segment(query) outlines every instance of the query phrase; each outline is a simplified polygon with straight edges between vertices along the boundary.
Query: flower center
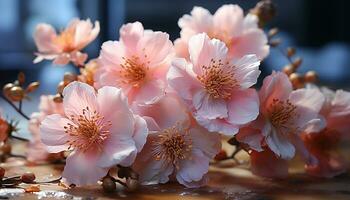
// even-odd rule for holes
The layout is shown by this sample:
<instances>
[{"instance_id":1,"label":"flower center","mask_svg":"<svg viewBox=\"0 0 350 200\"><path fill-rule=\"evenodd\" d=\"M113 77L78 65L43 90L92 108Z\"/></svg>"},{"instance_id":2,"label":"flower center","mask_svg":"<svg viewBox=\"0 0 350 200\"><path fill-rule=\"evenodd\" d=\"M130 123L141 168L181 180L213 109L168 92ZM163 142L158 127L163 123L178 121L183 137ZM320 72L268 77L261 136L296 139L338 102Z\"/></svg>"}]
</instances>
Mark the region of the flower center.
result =
<instances>
[{"instance_id":1,"label":"flower center","mask_svg":"<svg viewBox=\"0 0 350 200\"><path fill-rule=\"evenodd\" d=\"M191 159L190 153L192 149L192 140L188 137L189 131L186 127L186 129L180 128L177 124L176 126L163 130L158 136L158 140L154 141L153 145L154 147L153 151L155 160L164 160L170 164L173 164L178 170L180 160Z\"/></svg>"},{"instance_id":2,"label":"flower center","mask_svg":"<svg viewBox=\"0 0 350 200\"><path fill-rule=\"evenodd\" d=\"M274 127L278 129L283 128L287 129L290 131L294 131L297 129L294 125L291 119L297 117L296 108L296 106L292 104L289 100L283 101L274 98L272 103L267 110L269 119L270 119L271 123Z\"/></svg>"},{"instance_id":3,"label":"flower center","mask_svg":"<svg viewBox=\"0 0 350 200\"><path fill-rule=\"evenodd\" d=\"M77 148L83 151L86 151L93 147L101 150L102 144L104 140L108 138L110 132L109 132L108 128L112 125L111 122L104 120L104 117L100 116L97 111L92 111L87 107L82 110L82 114L78 116L71 116L70 119L73 123L68 123L65 127L64 125L65 132L71 136L71 140L68 141L70 148L73 147Z\"/></svg>"},{"instance_id":4,"label":"flower center","mask_svg":"<svg viewBox=\"0 0 350 200\"><path fill-rule=\"evenodd\" d=\"M68 30L65 30L59 34L54 40L53 42L57 45L60 46L64 53L65 52L71 52L75 50L74 43L74 34L73 32Z\"/></svg>"},{"instance_id":5,"label":"flower center","mask_svg":"<svg viewBox=\"0 0 350 200\"><path fill-rule=\"evenodd\" d=\"M234 66L230 66L228 62L224 63L220 60L216 61L213 58L208 66L202 66L203 72L202 76L197 76L198 80L203 84L206 90L212 98L219 99L217 98L226 99L230 99L232 94L232 89L237 86L237 81L238 80L234 79L234 74L233 70Z\"/></svg>"},{"instance_id":6,"label":"flower center","mask_svg":"<svg viewBox=\"0 0 350 200\"><path fill-rule=\"evenodd\" d=\"M141 62L139 57L135 56L130 57L132 58L128 58L122 57L124 61L124 63L119 65L123 68L120 72L121 76L124 78L123 83L126 84L130 84L134 87L138 87L145 78L147 72L149 68L147 64L149 64L149 62ZM146 59L147 55L145 55Z\"/></svg>"}]
</instances>

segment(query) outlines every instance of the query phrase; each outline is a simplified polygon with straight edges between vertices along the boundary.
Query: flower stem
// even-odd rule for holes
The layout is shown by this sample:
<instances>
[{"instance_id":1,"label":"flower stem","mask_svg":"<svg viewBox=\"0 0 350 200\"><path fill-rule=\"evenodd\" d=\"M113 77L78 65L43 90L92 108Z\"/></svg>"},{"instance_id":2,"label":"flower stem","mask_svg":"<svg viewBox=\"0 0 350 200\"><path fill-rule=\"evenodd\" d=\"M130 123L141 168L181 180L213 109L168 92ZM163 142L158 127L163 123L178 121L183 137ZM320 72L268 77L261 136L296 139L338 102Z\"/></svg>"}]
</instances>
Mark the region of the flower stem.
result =
<instances>
[{"instance_id":1,"label":"flower stem","mask_svg":"<svg viewBox=\"0 0 350 200\"><path fill-rule=\"evenodd\" d=\"M8 99L2 94L0 92L0 97L3 99L11 106L23 117L28 120L30 120L30 119L27 115L23 113L21 108L22 106L22 102L19 103L19 108L12 102Z\"/></svg>"}]
</instances>

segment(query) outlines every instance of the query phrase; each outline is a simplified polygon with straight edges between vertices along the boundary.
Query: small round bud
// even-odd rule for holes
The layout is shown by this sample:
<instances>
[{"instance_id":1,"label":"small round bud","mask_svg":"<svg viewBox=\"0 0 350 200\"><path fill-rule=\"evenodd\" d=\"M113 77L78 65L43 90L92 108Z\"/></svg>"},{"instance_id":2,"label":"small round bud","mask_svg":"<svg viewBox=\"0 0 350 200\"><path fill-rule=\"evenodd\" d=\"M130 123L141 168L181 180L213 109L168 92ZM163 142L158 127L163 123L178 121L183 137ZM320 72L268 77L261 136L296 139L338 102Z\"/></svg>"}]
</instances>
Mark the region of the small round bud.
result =
<instances>
[{"instance_id":1,"label":"small round bud","mask_svg":"<svg viewBox=\"0 0 350 200\"><path fill-rule=\"evenodd\" d=\"M64 74L63 83L64 81L65 85L67 85L72 82L76 80L77 78L77 76L69 72L68 72Z\"/></svg>"},{"instance_id":2,"label":"small round bud","mask_svg":"<svg viewBox=\"0 0 350 200\"><path fill-rule=\"evenodd\" d=\"M63 101L63 99L60 94L56 94L53 98L53 101L56 103L62 103Z\"/></svg>"},{"instance_id":3,"label":"small round bud","mask_svg":"<svg viewBox=\"0 0 350 200\"><path fill-rule=\"evenodd\" d=\"M19 84L19 85L23 85L25 82L25 74L22 72L21 71L18 75L17 79Z\"/></svg>"},{"instance_id":4,"label":"small round bud","mask_svg":"<svg viewBox=\"0 0 350 200\"><path fill-rule=\"evenodd\" d=\"M269 30L268 35L269 37L273 37L274 36L279 32L279 29L277 28L273 28Z\"/></svg>"},{"instance_id":5,"label":"small round bud","mask_svg":"<svg viewBox=\"0 0 350 200\"><path fill-rule=\"evenodd\" d=\"M24 98L25 94L23 89L19 86L15 86L11 88L9 94L9 96L8 96L10 100L15 101L20 101Z\"/></svg>"},{"instance_id":6,"label":"small round bud","mask_svg":"<svg viewBox=\"0 0 350 200\"><path fill-rule=\"evenodd\" d=\"M305 82L309 83L313 83L317 81L318 77L316 72L314 71L308 71L305 75L304 77L305 81Z\"/></svg>"},{"instance_id":7,"label":"small round bud","mask_svg":"<svg viewBox=\"0 0 350 200\"><path fill-rule=\"evenodd\" d=\"M269 45L273 47L277 47L281 42L281 40L277 38L278 39L274 39L269 42Z\"/></svg>"},{"instance_id":8,"label":"small round bud","mask_svg":"<svg viewBox=\"0 0 350 200\"><path fill-rule=\"evenodd\" d=\"M30 83L26 89L26 92L29 93L30 93L36 90L36 88L37 90L40 84L39 82L33 82L31 83Z\"/></svg>"},{"instance_id":9,"label":"small round bud","mask_svg":"<svg viewBox=\"0 0 350 200\"><path fill-rule=\"evenodd\" d=\"M287 65L283 68L283 72L287 75L289 76L290 75L295 72L295 70L293 66L291 65Z\"/></svg>"},{"instance_id":10,"label":"small round bud","mask_svg":"<svg viewBox=\"0 0 350 200\"><path fill-rule=\"evenodd\" d=\"M3 94L7 97L8 97L10 92L11 88L15 86L13 83L7 83L3 88Z\"/></svg>"},{"instance_id":11,"label":"small round bud","mask_svg":"<svg viewBox=\"0 0 350 200\"><path fill-rule=\"evenodd\" d=\"M59 83L57 87L57 92L61 94L62 94L64 89L66 85L64 81L63 81L59 82Z\"/></svg>"},{"instance_id":12,"label":"small round bud","mask_svg":"<svg viewBox=\"0 0 350 200\"><path fill-rule=\"evenodd\" d=\"M213 158L217 161L219 161L227 159L228 155L227 157L227 152L224 150L222 150Z\"/></svg>"},{"instance_id":13,"label":"small round bud","mask_svg":"<svg viewBox=\"0 0 350 200\"><path fill-rule=\"evenodd\" d=\"M0 168L0 180L4 178L5 173L5 169L1 167Z\"/></svg>"},{"instance_id":14,"label":"small round bud","mask_svg":"<svg viewBox=\"0 0 350 200\"><path fill-rule=\"evenodd\" d=\"M302 63L302 59L299 57L297 58L293 61L293 65L296 70Z\"/></svg>"},{"instance_id":15,"label":"small round bud","mask_svg":"<svg viewBox=\"0 0 350 200\"><path fill-rule=\"evenodd\" d=\"M294 88L302 88L304 86L303 81L302 75L301 77L300 74L296 73L292 73L289 77L290 80Z\"/></svg>"},{"instance_id":16,"label":"small round bud","mask_svg":"<svg viewBox=\"0 0 350 200\"><path fill-rule=\"evenodd\" d=\"M110 177L105 177L104 179L103 177L102 184L103 190L108 193L110 193L116 191L116 184L114 180Z\"/></svg>"},{"instance_id":17,"label":"small round bud","mask_svg":"<svg viewBox=\"0 0 350 200\"><path fill-rule=\"evenodd\" d=\"M21 177L21 181L25 183L33 183L36 178L34 173L30 172L28 172L24 173Z\"/></svg>"},{"instance_id":18,"label":"small round bud","mask_svg":"<svg viewBox=\"0 0 350 200\"><path fill-rule=\"evenodd\" d=\"M271 20L276 14L276 7L272 2L271 0L263 0L259 2L258 2L254 8L250 11L251 13L257 15L259 19L259 24L261 28L266 22L267 22Z\"/></svg>"},{"instance_id":19,"label":"small round bud","mask_svg":"<svg viewBox=\"0 0 350 200\"><path fill-rule=\"evenodd\" d=\"M295 55L296 51L296 49L292 47L288 47L287 50L287 56L289 57L293 57L291 56Z\"/></svg>"},{"instance_id":20,"label":"small round bud","mask_svg":"<svg viewBox=\"0 0 350 200\"><path fill-rule=\"evenodd\" d=\"M127 189L129 192L135 191L138 187L139 185L138 180L130 178L129 177L126 181Z\"/></svg>"}]
</instances>

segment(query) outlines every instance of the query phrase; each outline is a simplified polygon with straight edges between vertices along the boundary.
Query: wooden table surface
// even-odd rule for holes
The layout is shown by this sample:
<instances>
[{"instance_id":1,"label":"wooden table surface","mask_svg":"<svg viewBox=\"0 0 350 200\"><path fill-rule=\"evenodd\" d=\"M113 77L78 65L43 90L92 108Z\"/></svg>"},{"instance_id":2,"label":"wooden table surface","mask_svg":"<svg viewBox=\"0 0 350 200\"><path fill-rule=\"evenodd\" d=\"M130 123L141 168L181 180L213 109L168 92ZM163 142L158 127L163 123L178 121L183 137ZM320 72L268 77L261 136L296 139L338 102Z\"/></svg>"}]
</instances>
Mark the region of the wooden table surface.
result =
<instances>
[{"instance_id":1,"label":"wooden table surface","mask_svg":"<svg viewBox=\"0 0 350 200\"><path fill-rule=\"evenodd\" d=\"M257 177L251 174L249 170L249 162L245 161L246 155L242 153L238 155L243 162L238 164L233 161L227 161L213 165L210 169L209 176L210 180L207 187L196 189L188 189L175 183L160 185L141 187L136 191L132 192L121 191L110 194L104 193L99 185L90 187L67 189L55 184L40 185L41 192L29 193L24 193L23 189L0 189L0 198L21 199L123 199L135 199L152 200L165 199L169 200L176 199L204 200L211 199L254 200L270 200L279 199L283 200L316 199L324 200L335 199L350 199L350 176L346 174L336 178L330 179L326 179L312 178L305 175L302 170L302 165L297 162L293 162L290 172L291 174L289 178L285 180L271 180ZM38 181L46 181L59 177L63 166L61 165L47 165L27 166L23 160L15 159L11 159L6 163L0 165L6 169L6 176L15 175L19 175L27 171L35 172ZM22 184L21 187L28 187L28 185Z\"/></svg>"}]
</instances>

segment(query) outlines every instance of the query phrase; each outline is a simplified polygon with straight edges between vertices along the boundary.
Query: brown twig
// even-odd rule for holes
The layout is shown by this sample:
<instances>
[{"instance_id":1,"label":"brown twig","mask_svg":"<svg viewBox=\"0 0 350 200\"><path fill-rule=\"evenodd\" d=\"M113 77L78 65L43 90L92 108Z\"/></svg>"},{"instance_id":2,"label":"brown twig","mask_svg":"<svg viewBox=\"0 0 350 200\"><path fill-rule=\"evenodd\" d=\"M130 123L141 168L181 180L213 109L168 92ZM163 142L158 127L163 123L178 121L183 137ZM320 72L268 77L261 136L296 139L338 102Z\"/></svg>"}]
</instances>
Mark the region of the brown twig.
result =
<instances>
[{"instance_id":1,"label":"brown twig","mask_svg":"<svg viewBox=\"0 0 350 200\"><path fill-rule=\"evenodd\" d=\"M4 100L11 106L23 117L28 120L30 120L30 119L26 114L22 112L21 108L19 108L11 101L4 96L4 95L0 93L0 98L2 98ZM21 107L21 103L20 106Z\"/></svg>"}]
</instances>

